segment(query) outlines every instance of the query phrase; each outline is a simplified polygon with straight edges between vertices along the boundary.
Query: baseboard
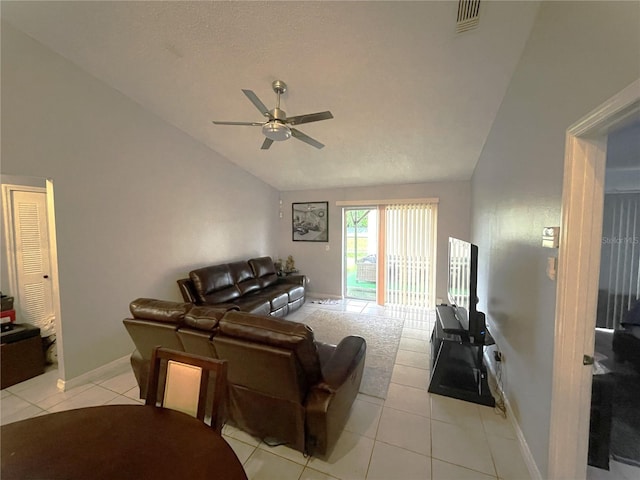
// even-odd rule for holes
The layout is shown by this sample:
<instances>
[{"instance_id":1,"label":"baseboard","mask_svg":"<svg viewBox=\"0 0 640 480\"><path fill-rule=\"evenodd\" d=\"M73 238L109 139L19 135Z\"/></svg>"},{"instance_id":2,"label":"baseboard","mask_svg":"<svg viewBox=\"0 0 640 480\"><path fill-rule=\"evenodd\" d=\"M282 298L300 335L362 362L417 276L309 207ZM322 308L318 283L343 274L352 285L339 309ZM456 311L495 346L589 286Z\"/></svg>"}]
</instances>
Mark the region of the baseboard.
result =
<instances>
[{"instance_id":1,"label":"baseboard","mask_svg":"<svg viewBox=\"0 0 640 480\"><path fill-rule=\"evenodd\" d=\"M493 352L496 348L486 348L484 354L485 365L488 367L488 374L493 377L494 383L500 389L500 393L504 402L507 418L510 422L516 434L522 455L532 480L543 480L543 479L519 424L516 419L510 404L509 400L501 386L496 380L497 375L495 369L495 365L492 360Z\"/></svg>"},{"instance_id":2,"label":"baseboard","mask_svg":"<svg viewBox=\"0 0 640 480\"><path fill-rule=\"evenodd\" d=\"M102 378L105 372L123 365L130 365L130 355L126 355L109 363L69 380L64 380L60 378L57 381L57 388L61 391L66 391L85 384L90 383L97 379Z\"/></svg>"}]
</instances>

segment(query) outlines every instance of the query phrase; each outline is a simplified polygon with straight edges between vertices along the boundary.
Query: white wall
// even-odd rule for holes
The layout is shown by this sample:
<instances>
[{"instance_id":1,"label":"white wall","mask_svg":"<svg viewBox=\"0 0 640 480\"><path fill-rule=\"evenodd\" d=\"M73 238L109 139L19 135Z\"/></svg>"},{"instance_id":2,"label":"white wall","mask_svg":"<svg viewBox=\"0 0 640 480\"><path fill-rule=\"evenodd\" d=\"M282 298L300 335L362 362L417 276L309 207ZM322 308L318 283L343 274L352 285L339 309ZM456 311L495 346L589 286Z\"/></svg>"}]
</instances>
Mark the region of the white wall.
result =
<instances>
[{"instance_id":1,"label":"white wall","mask_svg":"<svg viewBox=\"0 0 640 480\"><path fill-rule=\"evenodd\" d=\"M275 254L278 192L144 109L137 104L3 22L2 27L2 174L52 178L54 185L66 381L131 352L134 347L122 324L130 301L138 297L182 300L175 282L193 268L219 262Z\"/></svg>"},{"instance_id":2,"label":"white wall","mask_svg":"<svg viewBox=\"0 0 640 480\"><path fill-rule=\"evenodd\" d=\"M336 201L355 201L438 197L438 231L436 269L436 296L446 300L447 278L447 252L449 235L468 240L470 233L470 181L393 185L373 187L343 188L318 190L281 192L283 217L280 222L279 235L279 256L284 259L291 254L296 262L296 267L310 279L309 292L318 296L326 295L341 296L342 268L342 207L336 206ZM292 241L291 214L291 203L329 201L329 243ZM328 244L331 250L326 250Z\"/></svg>"},{"instance_id":3,"label":"white wall","mask_svg":"<svg viewBox=\"0 0 640 480\"><path fill-rule=\"evenodd\" d=\"M491 330L504 356L504 388L532 455L543 478L547 478L552 378L556 284L545 276L546 259L558 251L540 247L542 227L560 225L565 132L569 126L640 76L638 30L640 23L638 2L544 2L526 47L495 121L476 168L472 181L472 238L479 246L479 295L488 317Z\"/></svg>"}]
</instances>

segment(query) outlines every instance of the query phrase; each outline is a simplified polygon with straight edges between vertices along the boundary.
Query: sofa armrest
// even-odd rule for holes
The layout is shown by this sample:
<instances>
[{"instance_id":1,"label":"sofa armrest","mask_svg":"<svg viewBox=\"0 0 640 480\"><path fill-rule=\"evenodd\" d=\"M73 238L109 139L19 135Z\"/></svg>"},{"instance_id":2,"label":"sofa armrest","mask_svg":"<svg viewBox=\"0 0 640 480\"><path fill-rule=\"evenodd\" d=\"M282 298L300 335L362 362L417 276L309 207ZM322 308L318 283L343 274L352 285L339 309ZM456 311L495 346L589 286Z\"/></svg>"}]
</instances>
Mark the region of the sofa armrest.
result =
<instances>
[{"instance_id":1,"label":"sofa armrest","mask_svg":"<svg viewBox=\"0 0 640 480\"><path fill-rule=\"evenodd\" d=\"M184 278L182 279L178 279L177 282L180 291L185 302L196 304L198 303L193 284L190 278Z\"/></svg>"},{"instance_id":2,"label":"sofa armrest","mask_svg":"<svg viewBox=\"0 0 640 480\"><path fill-rule=\"evenodd\" d=\"M283 276L278 278L278 283L283 283L300 285L301 286L306 287L307 279L305 275L286 275L288 276Z\"/></svg>"},{"instance_id":3,"label":"sofa armrest","mask_svg":"<svg viewBox=\"0 0 640 480\"><path fill-rule=\"evenodd\" d=\"M343 339L333 350L329 356L327 346L317 342L324 382L330 389L336 389L340 387L356 369L359 364L364 361L366 353L366 343L365 339L359 336L348 336Z\"/></svg>"},{"instance_id":4,"label":"sofa armrest","mask_svg":"<svg viewBox=\"0 0 640 480\"><path fill-rule=\"evenodd\" d=\"M352 405L357 396L361 382L364 368L366 349L366 343L362 337L350 336L342 340L339 345L334 347L329 345L317 343L321 359L325 357L326 361L322 366L324 379L310 388L305 404L307 431L306 445L308 454L329 455L328 448L335 444L346 423Z\"/></svg>"}]
</instances>

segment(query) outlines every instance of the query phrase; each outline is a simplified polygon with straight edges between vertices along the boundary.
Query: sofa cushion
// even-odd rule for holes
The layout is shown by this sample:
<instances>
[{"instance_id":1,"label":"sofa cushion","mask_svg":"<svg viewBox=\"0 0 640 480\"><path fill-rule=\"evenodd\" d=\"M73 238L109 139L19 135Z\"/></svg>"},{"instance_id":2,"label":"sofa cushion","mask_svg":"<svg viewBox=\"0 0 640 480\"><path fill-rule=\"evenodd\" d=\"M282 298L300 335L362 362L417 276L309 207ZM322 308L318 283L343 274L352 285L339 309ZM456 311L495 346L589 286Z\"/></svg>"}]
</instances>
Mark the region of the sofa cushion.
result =
<instances>
[{"instance_id":1,"label":"sofa cushion","mask_svg":"<svg viewBox=\"0 0 640 480\"><path fill-rule=\"evenodd\" d=\"M266 257L253 258L248 261L253 271L253 273L259 284L261 289L278 283L278 278L275 266L271 257L265 256Z\"/></svg>"},{"instance_id":2,"label":"sofa cushion","mask_svg":"<svg viewBox=\"0 0 640 480\"><path fill-rule=\"evenodd\" d=\"M277 283L261 290L261 294L268 296L273 297L279 296L283 294L286 294L288 298L288 304L305 296L305 289L301 286L296 284L284 283Z\"/></svg>"},{"instance_id":3,"label":"sofa cushion","mask_svg":"<svg viewBox=\"0 0 640 480\"><path fill-rule=\"evenodd\" d=\"M269 299L261 295L248 295L239 298L235 300L235 304L238 306L241 311L255 314L264 315L269 315L271 310L270 303Z\"/></svg>"},{"instance_id":4,"label":"sofa cushion","mask_svg":"<svg viewBox=\"0 0 640 480\"><path fill-rule=\"evenodd\" d=\"M234 338L261 343L270 346L294 351L307 377L309 384L317 383L321 378L321 372L317 348L314 341L314 335L312 329L304 324L273 317L260 316L241 312L232 311L226 313L219 323L219 334Z\"/></svg>"},{"instance_id":5,"label":"sofa cushion","mask_svg":"<svg viewBox=\"0 0 640 480\"><path fill-rule=\"evenodd\" d=\"M210 304L231 302L242 294L239 289L234 283L229 265L227 264L220 264L206 267L194 270L189 273L190 280L191 279L200 303Z\"/></svg>"},{"instance_id":6,"label":"sofa cushion","mask_svg":"<svg viewBox=\"0 0 640 480\"><path fill-rule=\"evenodd\" d=\"M272 286L262 289L255 294L256 298L257 297L263 298L269 301L271 308L272 312L285 306L290 302L288 292L289 288L281 285L272 285Z\"/></svg>"},{"instance_id":7,"label":"sofa cushion","mask_svg":"<svg viewBox=\"0 0 640 480\"><path fill-rule=\"evenodd\" d=\"M130 303L129 307L132 315L135 319L140 319L153 320L166 323L182 324L187 312L191 309L192 305L188 303L175 302L145 298L138 298Z\"/></svg>"},{"instance_id":8,"label":"sofa cushion","mask_svg":"<svg viewBox=\"0 0 640 480\"><path fill-rule=\"evenodd\" d=\"M238 261L236 262L228 263L232 279L239 289L242 296L258 290L261 288L256 278L255 277L252 269L247 261Z\"/></svg>"},{"instance_id":9,"label":"sofa cushion","mask_svg":"<svg viewBox=\"0 0 640 480\"><path fill-rule=\"evenodd\" d=\"M289 298L286 292L276 293L264 297L269 300L272 312L287 306L289 302Z\"/></svg>"},{"instance_id":10,"label":"sofa cushion","mask_svg":"<svg viewBox=\"0 0 640 480\"><path fill-rule=\"evenodd\" d=\"M304 297L305 295L305 288L302 286L297 285L293 285L288 288L287 292L289 297L289 302L292 302L300 299Z\"/></svg>"}]
</instances>

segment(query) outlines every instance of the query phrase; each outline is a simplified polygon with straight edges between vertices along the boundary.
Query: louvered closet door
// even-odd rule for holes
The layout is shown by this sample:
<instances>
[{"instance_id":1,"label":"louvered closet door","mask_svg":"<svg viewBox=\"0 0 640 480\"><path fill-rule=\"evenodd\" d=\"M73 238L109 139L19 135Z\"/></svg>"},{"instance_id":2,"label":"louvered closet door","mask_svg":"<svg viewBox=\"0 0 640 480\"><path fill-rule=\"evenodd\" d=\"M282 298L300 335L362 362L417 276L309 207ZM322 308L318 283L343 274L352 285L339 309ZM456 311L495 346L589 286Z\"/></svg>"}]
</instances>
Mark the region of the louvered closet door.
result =
<instances>
[{"instance_id":1,"label":"louvered closet door","mask_svg":"<svg viewBox=\"0 0 640 480\"><path fill-rule=\"evenodd\" d=\"M45 193L14 191L12 197L13 214L15 230L16 261L18 278L19 298L18 312L20 316L19 322L28 323L40 327L44 336L55 333L53 321L54 317L52 295L52 288L50 278L50 262L46 207L46 197Z\"/></svg>"}]
</instances>

